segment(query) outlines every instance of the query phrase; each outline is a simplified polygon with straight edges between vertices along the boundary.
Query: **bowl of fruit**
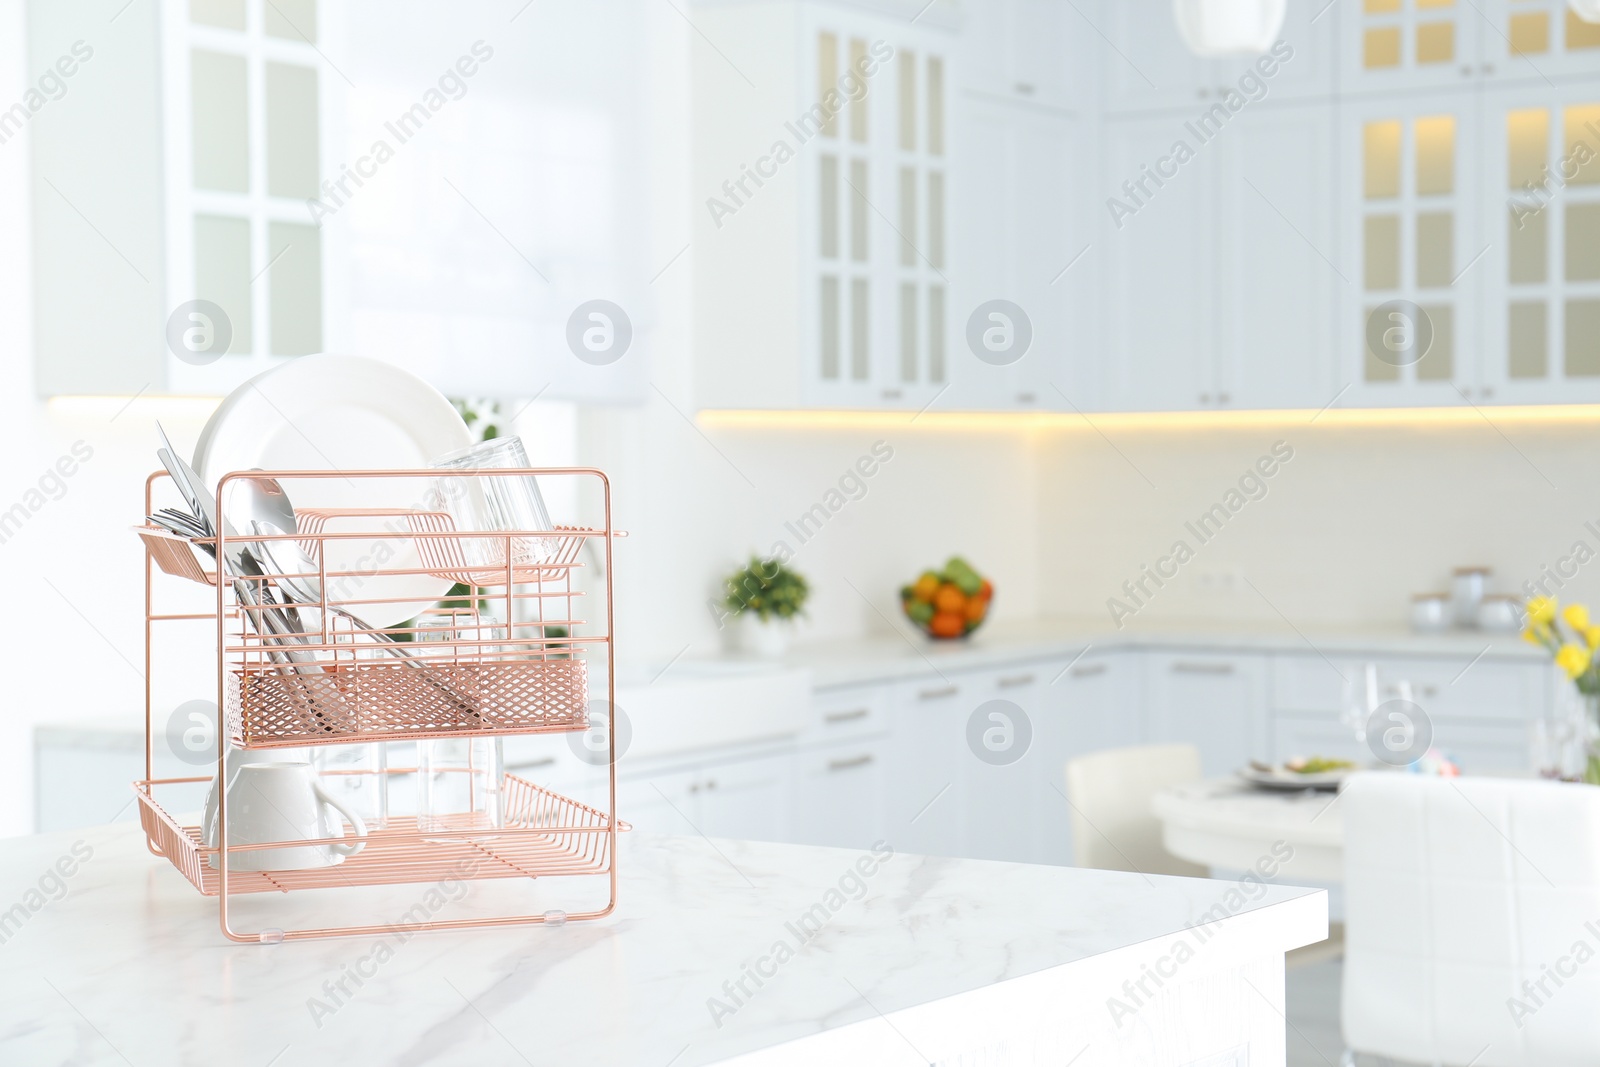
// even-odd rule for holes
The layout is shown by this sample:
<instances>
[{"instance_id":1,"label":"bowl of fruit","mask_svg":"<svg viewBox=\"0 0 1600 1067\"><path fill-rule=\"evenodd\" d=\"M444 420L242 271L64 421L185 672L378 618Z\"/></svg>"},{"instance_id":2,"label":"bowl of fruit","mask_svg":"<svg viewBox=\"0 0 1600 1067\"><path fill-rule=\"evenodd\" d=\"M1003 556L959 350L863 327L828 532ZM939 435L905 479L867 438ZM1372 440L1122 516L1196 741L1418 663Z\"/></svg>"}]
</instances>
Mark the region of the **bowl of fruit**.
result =
<instances>
[{"instance_id":1,"label":"bowl of fruit","mask_svg":"<svg viewBox=\"0 0 1600 1067\"><path fill-rule=\"evenodd\" d=\"M926 633L937 639L952 639L964 637L976 630L985 620L993 593L992 583L980 575L960 556L950 558L942 570L925 570L914 583L901 588L902 608L907 617Z\"/></svg>"}]
</instances>

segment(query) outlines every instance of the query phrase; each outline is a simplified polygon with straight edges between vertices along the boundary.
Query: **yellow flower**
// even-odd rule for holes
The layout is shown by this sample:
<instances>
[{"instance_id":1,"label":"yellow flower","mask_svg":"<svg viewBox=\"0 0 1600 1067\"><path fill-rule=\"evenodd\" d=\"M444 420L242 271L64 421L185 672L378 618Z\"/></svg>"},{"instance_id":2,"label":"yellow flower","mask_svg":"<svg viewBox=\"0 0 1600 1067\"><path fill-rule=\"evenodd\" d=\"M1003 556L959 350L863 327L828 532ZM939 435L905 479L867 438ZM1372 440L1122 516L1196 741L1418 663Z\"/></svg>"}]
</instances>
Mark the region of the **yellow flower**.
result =
<instances>
[{"instance_id":1,"label":"yellow flower","mask_svg":"<svg viewBox=\"0 0 1600 1067\"><path fill-rule=\"evenodd\" d=\"M1548 625L1554 621L1557 609L1556 599L1544 597L1533 597L1527 601L1527 614L1530 623L1536 625Z\"/></svg>"},{"instance_id":2,"label":"yellow flower","mask_svg":"<svg viewBox=\"0 0 1600 1067\"><path fill-rule=\"evenodd\" d=\"M1584 636L1588 646L1592 651L1600 647L1600 626L1590 626L1584 632Z\"/></svg>"},{"instance_id":3,"label":"yellow flower","mask_svg":"<svg viewBox=\"0 0 1600 1067\"><path fill-rule=\"evenodd\" d=\"M1585 672L1590 665L1591 655L1588 649L1577 645L1567 644L1561 647L1555 657L1556 664L1564 670L1570 678L1575 679Z\"/></svg>"},{"instance_id":4,"label":"yellow flower","mask_svg":"<svg viewBox=\"0 0 1600 1067\"><path fill-rule=\"evenodd\" d=\"M1571 604L1563 611L1563 618L1576 632L1583 633L1589 628L1590 622L1588 609L1580 604Z\"/></svg>"},{"instance_id":5,"label":"yellow flower","mask_svg":"<svg viewBox=\"0 0 1600 1067\"><path fill-rule=\"evenodd\" d=\"M1540 645L1544 643L1543 639L1544 633L1543 628L1531 626L1524 630L1521 635L1524 640L1531 644Z\"/></svg>"}]
</instances>

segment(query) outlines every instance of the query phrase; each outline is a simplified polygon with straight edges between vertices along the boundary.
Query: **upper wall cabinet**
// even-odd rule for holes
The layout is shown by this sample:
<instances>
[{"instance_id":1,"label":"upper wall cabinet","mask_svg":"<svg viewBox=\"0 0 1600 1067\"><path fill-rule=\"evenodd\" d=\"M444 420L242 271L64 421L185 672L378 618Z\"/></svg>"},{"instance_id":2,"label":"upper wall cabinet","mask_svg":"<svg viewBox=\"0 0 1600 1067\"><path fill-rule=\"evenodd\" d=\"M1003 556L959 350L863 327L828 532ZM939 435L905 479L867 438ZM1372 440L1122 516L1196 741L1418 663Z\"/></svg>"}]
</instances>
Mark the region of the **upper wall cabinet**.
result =
<instances>
[{"instance_id":1,"label":"upper wall cabinet","mask_svg":"<svg viewBox=\"0 0 1600 1067\"><path fill-rule=\"evenodd\" d=\"M1345 93L1383 92L1411 88L1441 88L1466 83L1511 83L1596 73L1600 68L1600 25L1580 20L1564 0L1352 0L1341 5L1343 67L1340 86Z\"/></svg>"},{"instance_id":2,"label":"upper wall cabinet","mask_svg":"<svg viewBox=\"0 0 1600 1067\"><path fill-rule=\"evenodd\" d=\"M696 390L699 407L872 407L922 409L949 385L954 327L950 303L950 179L954 34L929 16L916 23L870 11L832 5L736 4L693 9L699 33L693 46ZM742 70L760 71L759 82L742 77Z\"/></svg>"},{"instance_id":3,"label":"upper wall cabinet","mask_svg":"<svg viewBox=\"0 0 1600 1067\"><path fill-rule=\"evenodd\" d=\"M1481 37L1494 31L1484 25L1488 19L1474 0L1349 0L1336 6L1342 27L1341 54L1342 58L1341 89L1343 93L1387 93L1402 89L1451 87L1483 77L1486 69L1480 64Z\"/></svg>"},{"instance_id":4,"label":"upper wall cabinet","mask_svg":"<svg viewBox=\"0 0 1600 1067\"><path fill-rule=\"evenodd\" d=\"M1315 4L1289 3L1281 36L1267 55L1204 59L1193 54L1179 32L1170 0L1117 0L1098 6L1095 27L1081 26L1079 36L1087 35L1099 49L1106 109L1112 113L1175 109L1200 113L1219 103L1246 101L1253 107L1264 101L1284 102L1328 98L1334 91L1335 20L1319 16Z\"/></svg>"},{"instance_id":5,"label":"upper wall cabinet","mask_svg":"<svg viewBox=\"0 0 1600 1067\"><path fill-rule=\"evenodd\" d=\"M318 194L331 86L321 73L319 14L315 0L64 4L37 0L29 5L29 67L54 75L64 91L31 110L36 379L43 395L220 394L279 360L329 348L337 328L326 313L325 240L305 205Z\"/></svg>"},{"instance_id":6,"label":"upper wall cabinet","mask_svg":"<svg viewBox=\"0 0 1600 1067\"><path fill-rule=\"evenodd\" d=\"M1490 0L1480 5L1487 23L1481 35L1480 70L1486 79L1497 82L1530 81L1545 84L1545 78L1600 74L1600 24L1580 20L1565 0Z\"/></svg>"},{"instance_id":7,"label":"upper wall cabinet","mask_svg":"<svg viewBox=\"0 0 1600 1067\"><path fill-rule=\"evenodd\" d=\"M1110 370L1106 399L1111 410L1169 410L1319 407L1333 399L1332 312L1338 273L1329 258L1334 248L1333 120L1327 107L1305 104L1243 111L1201 140L1195 123L1170 115L1113 118L1107 121L1104 185L1114 196L1103 217L1107 322L1104 328Z\"/></svg>"},{"instance_id":8,"label":"upper wall cabinet","mask_svg":"<svg viewBox=\"0 0 1600 1067\"><path fill-rule=\"evenodd\" d=\"M973 93L1074 111L1085 111L1094 104L1096 49L1102 45L1086 21L1088 8L1079 9L1060 0L984 0L979 4L968 4L961 30L962 85Z\"/></svg>"},{"instance_id":9,"label":"upper wall cabinet","mask_svg":"<svg viewBox=\"0 0 1600 1067\"><path fill-rule=\"evenodd\" d=\"M1093 298L1096 259L1088 237L1084 209L1089 201L1085 122L1075 116L972 93L958 101L957 119L962 151L954 172L961 210L957 218L958 253L951 270L956 347L951 363L951 388L935 402L934 409L1032 410L1092 405L1099 372L1096 357Z\"/></svg>"},{"instance_id":10,"label":"upper wall cabinet","mask_svg":"<svg viewBox=\"0 0 1600 1067\"><path fill-rule=\"evenodd\" d=\"M1600 83L1551 87L1542 83L1485 92L1482 102L1485 243L1489 249L1476 269L1482 271L1483 303L1482 358L1484 387L1492 398L1507 403L1564 403L1600 401Z\"/></svg>"},{"instance_id":11,"label":"upper wall cabinet","mask_svg":"<svg viewBox=\"0 0 1600 1067\"><path fill-rule=\"evenodd\" d=\"M1342 377L1353 385L1348 401L1356 405L1461 404L1484 397L1479 364L1485 231L1482 222L1477 94L1451 93L1405 95L1350 102L1341 109L1340 143L1344 259L1341 291Z\"/></svg>"}]
</instances>

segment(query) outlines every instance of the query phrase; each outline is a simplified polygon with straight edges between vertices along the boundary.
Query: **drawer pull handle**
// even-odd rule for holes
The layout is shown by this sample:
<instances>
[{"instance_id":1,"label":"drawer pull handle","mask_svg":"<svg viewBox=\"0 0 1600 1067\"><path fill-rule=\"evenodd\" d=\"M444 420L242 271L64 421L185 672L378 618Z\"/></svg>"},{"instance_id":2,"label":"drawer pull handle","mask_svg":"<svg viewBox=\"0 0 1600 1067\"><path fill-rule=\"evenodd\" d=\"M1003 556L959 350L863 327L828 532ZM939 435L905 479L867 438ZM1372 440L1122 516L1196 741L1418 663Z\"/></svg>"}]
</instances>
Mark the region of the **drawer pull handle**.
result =
<instances>
[{"instance_id":1,"label":"drawer pull handle","mask_svg":"<svg viewBox=\"0 0 1600 1067\"><path fill-rule=\"evenodd\" d=\"M1000 688L1014 688L1033 684L1035 680L1035 676L1030 673L1001 679L997 682Z\"/></svg>"},{"instance_id":2,"label":"drawer pull handle","mask_svg":"<svg viewBox=\"0 0 1600 1067\"><path fill-rule=\"evenodd\" d=\"M1234 673L1235 667L1230 663L1213 663L1175 662L1171 669L1173 673L1220 675L1230 675Z\"/></svg>"},{"instance_id":3,"label":"drawer pull handle","mask_svg":"<svg viewBox=\"0 0 1600 1067\"><path fill-rule=\"evenodd\" d=\"M869 708L860 708L846 711L828 713L824 715L824 722L831 724L843 723L866 718L871 713Z\"/></svg>"},{"instance_id":4,"label":"drawer pull handle","mask_svg":"<svg viewBox=\"0 0 1600 1067\"><path fill-rule=\"evenodd\" d=\"M1072 677L1079 678L1095 676L1105 673L1107 669L1107 665L1103 663L1073 667L1069 672Z\"/></svg>"},{"instance_id":5,"label":"drawer pull handle","mask_svg":"<svg viewBox=\"0 0 1600 1067\"><path fill-rule=\"evenodd\" d=\"M959 691L959 687L952 685L943 687L918 691L918 699L923 700L932 700L956 695Z\"/></svg>"},{"instance_id":6,"label":"drawer pull handle","mask_svg":"<svg viewBox=\"0 0 1600 1067\"><path fill-rule=\"evenodd\" d=\"M550 766L556 763L555 757L547 757L539 759L515 763L508 763L504 766L506 770L528 770L543 767Z\"/></svg>"},{"instance_id":7,"label":"drawer pull handle","mask_svg":"<svg viewBox=\"0 0 1600 1067\"><path fill-rule=\"evenodd\" d=\"M827 765L828 773L834 773L868 765L874 762L874 757L870 754L864 754L856 757L832 760Z\"/></svg>"}]
</instances>

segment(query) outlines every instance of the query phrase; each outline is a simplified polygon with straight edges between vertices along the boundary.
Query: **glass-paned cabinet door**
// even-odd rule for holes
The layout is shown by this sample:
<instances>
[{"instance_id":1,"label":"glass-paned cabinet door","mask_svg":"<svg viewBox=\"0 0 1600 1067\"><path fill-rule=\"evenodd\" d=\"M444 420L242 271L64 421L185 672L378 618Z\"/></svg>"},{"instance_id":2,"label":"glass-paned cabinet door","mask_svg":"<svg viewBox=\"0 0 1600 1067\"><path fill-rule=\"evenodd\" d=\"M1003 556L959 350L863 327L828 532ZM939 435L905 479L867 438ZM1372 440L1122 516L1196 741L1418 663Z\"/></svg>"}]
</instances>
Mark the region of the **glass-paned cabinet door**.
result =
<instances>
[{"instance_id":1,"label":"glass-paned cabinet door","mask_svg":"<svg viewBox=\"0 0 1600 1067\"><path fill-rule=\"evenodd\" d=\"M809 401L827 406L863 406L871 403L874 387L874 363L881 345L879 315L872 304L882 280L874 277L874 264L884 257L884 242L874 205L884 202L881 152L875 152L873 136L882 121L882 82L890 76L872 55L870 38L832 23L813 25L805 37L810 58L799 90L805 112L835 92L839 110L820 109L800 119L799 133L808 138L795 165L800 166L803 370ZM853 72L870 66L874 73L865 78Z\"/></svg>"},{"instance_id":2,"label":"glass-paned cabinet door","mask_svg":"<svg viewBox=\"0 0 1600 1067\"><path fill-rule=\"evenodd\" d=\"M950 354L948 268L951 246L948 232L951 74L944 48L925 46L944 35L910 33L877 20L841 17L829 9L808 9L807 70L801 90L801 113L832 96L838 107L819 109L817 119L802 129L807 139L800 156L802 374L808 402L826 406L922 408L948 382Z\"/></svg>"},{"instance_id":3,"label":"glass-paned cabinet door","mask_svg":"<svg viewBox=\"0 0 1600 1067\"><path fill-rule=\"evenodd\" d=\"M1337 5L1341 22L1341 90L1346 93L1388 92L1400 89L1453 86L1480 79L1480 51L1485 19L1479 12L1480 0L1345 0Z\"/></svg>"},{"instance_id":4,"label":"glass-paned cabinet door","mask_svg":"<svg viewBox=\"0 0 1600 1067\"><path fill-rule=\"evenodd\" d=\"M1344 175L1341 341L1345 381L1354 382L1351 396L1369 404L1458 403L1479 398L1479 291L1487 252L1478 219L1477 95L1451 93L1351 102L1341 115L1340 150Z\"/></svg>"},{"instance_id":5,"label":"glass-paned cabinet door","mask_svg":"<svg viewBox=\"0 0 1600 1067\"><path fill-rule=\"evenodd\" d=\"M1546 85L1545 79L1569 75L1600 75L1600 24L1580 19L1565 0L1478 0L1486 24L1483 31L1481 69L1486 79L1501 83L1535 81Z\"/></svg>"},{"instance_id":6,"label":"glass-paned cabinet door","mask_svg":"<svg viewBox=\"0 0 1600 1067\"><path fill-rule=\"evenodd\" d=\"M1485 286L1484 373L1496 399L1511 403L1593 402L1600 394L1600 86L1599 82L1552 89L1545 86L1497 90L1484 97L1485 172L1488 184L1482 203L1491 251L1484 257Z\"/></svg>"},{"instance_id":7,"label":"glass-paned cabinet door","mask_svg":"<svg viewBox=\"0 0 1600 1067\"><path fill-rule=\"evenodd\" d=\"M271 365L274 358L309 354L325 349L324 238L315 206L327 195L320 183L329 103L316 47L319 11L316 0L195 0L172 4L163 39L167 74L168 248L167 283L174 306L195 302L183 335L193 358L176 358L171 376L176 389L223 390Z\"/></svg>"}]
</instances>

